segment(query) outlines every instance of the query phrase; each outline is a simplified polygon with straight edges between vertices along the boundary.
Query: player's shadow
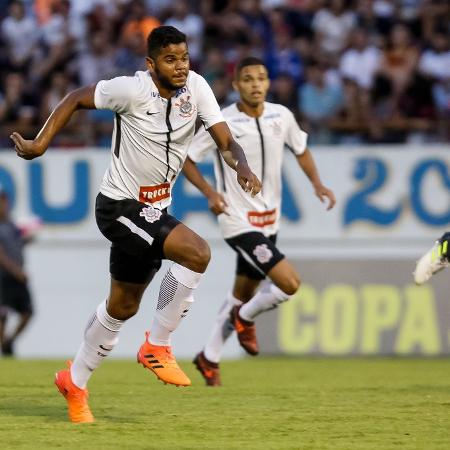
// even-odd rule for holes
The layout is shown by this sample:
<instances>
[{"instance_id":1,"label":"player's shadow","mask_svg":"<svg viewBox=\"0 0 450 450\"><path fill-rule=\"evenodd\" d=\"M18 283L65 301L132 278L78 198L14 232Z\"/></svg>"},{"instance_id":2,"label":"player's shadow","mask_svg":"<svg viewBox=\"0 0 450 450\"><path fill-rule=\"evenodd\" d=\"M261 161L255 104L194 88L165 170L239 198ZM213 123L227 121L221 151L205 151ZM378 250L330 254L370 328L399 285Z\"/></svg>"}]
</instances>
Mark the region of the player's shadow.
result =
<instances>
[{"instance_id":1,"label":"player's shadow","mask_svg":"<svg viewBox=\"0 0 450 450\"><path fill-rule=\"evenodd\" d=\"M52 421L58 421L67 420L65 411L61 408L56 408L50 405L42 405L34 403L30 400L24 399L18 399L13 401L9 400L2 400L0 403L0 422L2 417L14 416L17 417L44 417Z\"/></svg>"}]
</instances>

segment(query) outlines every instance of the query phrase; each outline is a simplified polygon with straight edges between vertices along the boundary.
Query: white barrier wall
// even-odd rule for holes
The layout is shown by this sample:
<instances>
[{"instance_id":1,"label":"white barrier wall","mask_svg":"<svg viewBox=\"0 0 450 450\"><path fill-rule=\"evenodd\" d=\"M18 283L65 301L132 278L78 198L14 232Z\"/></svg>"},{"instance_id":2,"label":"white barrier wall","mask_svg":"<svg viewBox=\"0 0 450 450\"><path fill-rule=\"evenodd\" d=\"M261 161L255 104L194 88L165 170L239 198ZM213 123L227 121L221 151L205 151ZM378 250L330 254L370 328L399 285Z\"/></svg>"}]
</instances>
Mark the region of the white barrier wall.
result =
<instances>
[{"instance_id":1,"label":"white barrier wall","mask_svg":"<svg viewBox=\"0 0 450 450\"><path fill-rule=\"evenodd\" d=\"M302 261L338 261L342 266L346 260L401 259L414 265L414 259L431 244L434 239L450 226L450 148L442 146L423 148L391 147L324 148L312 150L324 183L335 191L339 203L333 211L325 212L324 207L314 196L307 180L300 172L290 154L286 155L283 198L283 226L280 236L280 245L285 254L295 256L301 271ZM99 183L110 158L109 150L65 150L48 152L43 158L30 162L22 161L9 152L0 152L0 183L12 194L15 218L22 220L38 215L45 224L37 240L27 251L27 266L31 276L37 316L17 346L21 356L60 356L73 354L80 341L87 318L108 290L108 242L99 234L94 219L93 206ZM214 219L208 211L205 200L181 178L175 188L173 213L210 241L213 251L212 263L203 280L193 309L174 337L176 355L189 358L200 349L210 330L212 321L233 279L234 255L222 242ZM115 355L126 357L133 356L151 319L162 271L147 292L140 313L126 325ZM231 357L240 355L240 350L233 339L224 355ZM212 175L212 163L208 162L201 166L205 174ZM327 282L320 277L316 277L316 289ZM267 351L279 351L277 346L267 345Z\"/></svg>"}]
</instances>

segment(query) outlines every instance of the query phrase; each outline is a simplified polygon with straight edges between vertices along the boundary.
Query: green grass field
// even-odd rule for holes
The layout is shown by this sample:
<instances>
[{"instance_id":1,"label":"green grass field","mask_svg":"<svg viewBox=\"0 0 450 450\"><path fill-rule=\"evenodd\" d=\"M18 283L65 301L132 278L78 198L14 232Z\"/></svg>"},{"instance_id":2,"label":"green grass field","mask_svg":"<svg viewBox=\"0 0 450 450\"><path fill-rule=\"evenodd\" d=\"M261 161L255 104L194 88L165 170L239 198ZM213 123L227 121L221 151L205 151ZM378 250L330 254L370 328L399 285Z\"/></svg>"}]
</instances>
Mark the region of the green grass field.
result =
<instances>
[{"instance_id":1,"label":"green grass field","mask_svg":"<svg viewBox=\"0 0 450 450\"><path fill-rule=\"evenodd\" d=\"M108 360L98 369L90 384L91 397L90 404L97 422L89 425L71 424L66 419L65 402L53 385L53 373L62 366L62 361L20 360L0 360L0 448L4 450L17 449L109 449L265 449L366 450L415 449L426 450L450 448L450 360L372 359L315 359L258 358L223 363L222 368L224 386L220 388L206 388L191 363L182 364L195 383L189 388L166 387L152 375L132 361Z\"/></svg>"}]
</instances>

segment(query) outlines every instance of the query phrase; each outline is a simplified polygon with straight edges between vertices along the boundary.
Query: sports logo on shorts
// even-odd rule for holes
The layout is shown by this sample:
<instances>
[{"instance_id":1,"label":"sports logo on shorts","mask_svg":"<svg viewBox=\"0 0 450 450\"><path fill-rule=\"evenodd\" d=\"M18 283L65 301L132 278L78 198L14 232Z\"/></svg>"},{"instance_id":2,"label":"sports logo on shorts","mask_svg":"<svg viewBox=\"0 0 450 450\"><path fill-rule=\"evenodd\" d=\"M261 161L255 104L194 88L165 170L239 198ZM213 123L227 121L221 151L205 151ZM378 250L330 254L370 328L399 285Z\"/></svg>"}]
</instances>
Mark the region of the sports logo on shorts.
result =
<instances>
[{"instance_id":1,"label":"sports logo on shorts","mask_svg":"<svg viewBox=\"0 0 450 450\"><path fill-rule=\"evenodd\" d=\"M178 102L174 104L176 105L175 106L179 108L181 117L186 118L190 117L196 112L196 108L190 101L190 96L187 96L187 98L180 98Z\"/></svg>"},{"instance_id":2,"label":"sports logo on shorts","mask_svg":"<svg viewBox=\"0 0 450 450\"><path fill-rule=\"evenodd\" d=\"M270 261L270 260L273 256L273 255L272 251L268 248L267 244L259 244L261 245L257 245L253 251L253 253L259 263L264 264Z\"/></svg>"},{"instance_id":3,"label":"sports logo on shorts","mask_svg":"<svg viewBox=\"0 0 450 450\"><path fill-rule=\"evenodd\" d=\"M159 220L162 214L161 210L156 209L151 206L147 206L149 207L144 207L140 213L139 212L139 216L144 217L145 220L150 223L153 223Z\"/></svg>"}]
</instances>

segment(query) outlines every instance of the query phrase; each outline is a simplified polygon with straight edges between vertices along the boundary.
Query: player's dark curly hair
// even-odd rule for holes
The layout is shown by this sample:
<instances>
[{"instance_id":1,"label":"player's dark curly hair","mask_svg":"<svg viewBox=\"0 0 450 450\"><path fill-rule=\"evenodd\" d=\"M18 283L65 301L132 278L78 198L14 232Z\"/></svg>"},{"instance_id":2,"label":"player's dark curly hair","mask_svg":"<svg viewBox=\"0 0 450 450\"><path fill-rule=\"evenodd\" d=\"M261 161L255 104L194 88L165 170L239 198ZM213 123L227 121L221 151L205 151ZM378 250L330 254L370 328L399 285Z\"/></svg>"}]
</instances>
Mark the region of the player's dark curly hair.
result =
<instances>
[{"instance_id":1,"label":"player's dark curly hair","mask_svg":"<svg viewBox=\"0 0 450 450\"><path fill-rule=\"evenodd\" d=\"M161 49L171 44L187 43L186 35L174 27L170 26L161 26L152 30L147 39L147 54L150 58L155 59L158 55Z\"/></svg>"}]
</instances>

